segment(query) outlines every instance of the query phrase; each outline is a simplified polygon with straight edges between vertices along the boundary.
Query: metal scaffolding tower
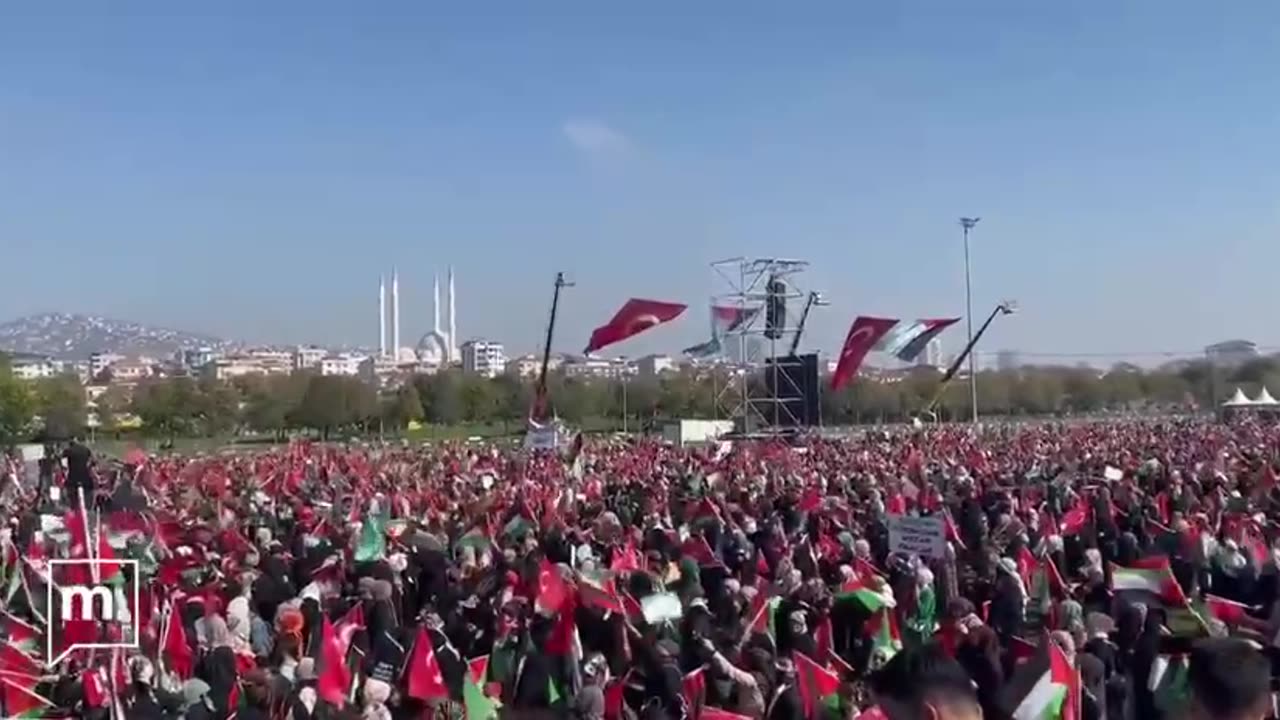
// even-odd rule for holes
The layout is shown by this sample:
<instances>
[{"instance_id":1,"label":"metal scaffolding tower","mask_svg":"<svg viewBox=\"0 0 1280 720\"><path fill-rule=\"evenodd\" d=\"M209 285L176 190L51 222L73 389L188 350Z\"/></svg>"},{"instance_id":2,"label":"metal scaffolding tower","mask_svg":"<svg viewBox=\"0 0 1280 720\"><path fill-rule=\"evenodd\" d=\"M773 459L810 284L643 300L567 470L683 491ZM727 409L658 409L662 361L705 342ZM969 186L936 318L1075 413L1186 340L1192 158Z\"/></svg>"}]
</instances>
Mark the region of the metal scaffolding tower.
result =
<instances>
[{"instance_id":1,"label":"metal scaffolding tower","mask_svg":"<svg viewBox=\"0 0 1280 720\"><path fill-rule=\"evenodd\" d=\"M746 319L724 332L721 341L728 371L726 380L717 393L719 415L734 420L736 432L748 435L779 435L793 431L803 424L789 403L781 398L800 392L791 376L780 368L786 365L793 342L803 330L801 316L808 293L798 283L809 262L795 259L737 257L711 263L716 287L711 299L713 306L740 308ZM772 301L774 312L768 309Z\"/></svg>"}]
</instances>

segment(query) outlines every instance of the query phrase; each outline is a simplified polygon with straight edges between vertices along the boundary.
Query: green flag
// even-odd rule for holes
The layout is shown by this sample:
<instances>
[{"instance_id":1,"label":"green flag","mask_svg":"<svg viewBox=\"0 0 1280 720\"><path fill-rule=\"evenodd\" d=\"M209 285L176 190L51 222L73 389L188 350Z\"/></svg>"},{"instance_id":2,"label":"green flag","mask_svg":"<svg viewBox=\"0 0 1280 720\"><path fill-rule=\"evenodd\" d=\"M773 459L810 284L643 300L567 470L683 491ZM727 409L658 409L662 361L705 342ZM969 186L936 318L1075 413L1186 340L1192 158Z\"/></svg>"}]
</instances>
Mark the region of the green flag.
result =
<instances>
[{"instance_id":1,"label":"green flag","mask_svg":"<svg viewBox=\"0 0 1280 720\"><path fill-rule=\"evenodd\" d=\"M358 543L354 552L354 561L359 562L371 562L384 559L386 554L386 538L385 531L388 518L383 511L375 506L366 514L362 523Z\"/></svg>"},{"instance_id":2,"label":"green flag","mask_svg":"<svg viewBox=\"0 0 1280 720\"><path fill-rule=\"evenodd\" d=\"M488 675L489 656L484 656L472 659L468 663L468 671L464 677L463 698L466 720L492 720L498 716L498 710L502 705L500 701L487 695L484 688Z\"/></svg>"}]
</instances>

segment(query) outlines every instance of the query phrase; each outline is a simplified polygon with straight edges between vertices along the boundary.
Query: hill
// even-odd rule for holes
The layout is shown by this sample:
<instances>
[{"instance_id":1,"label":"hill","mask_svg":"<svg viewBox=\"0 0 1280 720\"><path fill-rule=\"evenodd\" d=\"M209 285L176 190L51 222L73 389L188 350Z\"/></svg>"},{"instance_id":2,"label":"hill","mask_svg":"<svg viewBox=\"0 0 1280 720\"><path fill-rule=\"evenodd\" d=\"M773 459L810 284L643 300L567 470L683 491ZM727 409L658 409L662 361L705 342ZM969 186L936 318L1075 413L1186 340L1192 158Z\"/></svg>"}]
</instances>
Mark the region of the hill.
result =
<instances>
[{"instance_id":1,"label":"hill","mask_svg":"<svg viewBox=\"0 0 1280 720\"><path fill-rule=\"evenodd\" d=\"M184 348L212 347L218 350L229 346L227 342L210 336L89 315L54 313L46 313L20 318L0 325L0 351L41 355L66 360L84 360L93 352L109 352L164 357Z\"/></svg>"}]
</instances>

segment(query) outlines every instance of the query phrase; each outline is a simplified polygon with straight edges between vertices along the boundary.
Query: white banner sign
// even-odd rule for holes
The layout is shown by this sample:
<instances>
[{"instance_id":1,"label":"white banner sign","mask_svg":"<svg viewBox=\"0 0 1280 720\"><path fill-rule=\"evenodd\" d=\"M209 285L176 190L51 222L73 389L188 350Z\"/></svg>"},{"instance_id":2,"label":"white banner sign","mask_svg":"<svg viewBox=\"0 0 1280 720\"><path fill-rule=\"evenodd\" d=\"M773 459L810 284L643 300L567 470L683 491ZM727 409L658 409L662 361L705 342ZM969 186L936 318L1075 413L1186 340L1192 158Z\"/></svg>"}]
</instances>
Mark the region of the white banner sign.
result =
<instances>
[{"instance_id":1,"label":"white banner sign","mask_svg":"<svg viewBox=\"0 0 1280 720\"><path fill-rule=\"evenodd\" d=\"M944 557L945 533L943 518L939 515L924 517L916 517L901 515L893 515L889 517L890 552L939 559Z\"/></svg>"}]
</instances>

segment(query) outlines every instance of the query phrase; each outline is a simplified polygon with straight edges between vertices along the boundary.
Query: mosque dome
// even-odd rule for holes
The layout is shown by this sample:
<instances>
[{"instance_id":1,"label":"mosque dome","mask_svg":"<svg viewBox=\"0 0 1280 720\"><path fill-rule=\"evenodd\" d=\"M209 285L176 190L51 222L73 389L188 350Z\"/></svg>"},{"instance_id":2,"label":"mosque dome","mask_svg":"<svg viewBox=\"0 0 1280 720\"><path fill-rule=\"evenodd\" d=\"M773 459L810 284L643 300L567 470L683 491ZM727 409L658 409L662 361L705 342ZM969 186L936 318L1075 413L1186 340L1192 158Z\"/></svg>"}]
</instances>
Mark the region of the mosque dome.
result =
<instances>
[{"instance_id":1,"label":"mosque dome","mask_svg":"<svg viewBox=\"0 0 1280 720\"><path fill-rule=\"evenodd\" d=\"M434 364L444 364L449 356L449 341L443 333L433 330L423 335L418 344L417 349L418 359L424 362Z\"/></svg>"}]
</instances>

